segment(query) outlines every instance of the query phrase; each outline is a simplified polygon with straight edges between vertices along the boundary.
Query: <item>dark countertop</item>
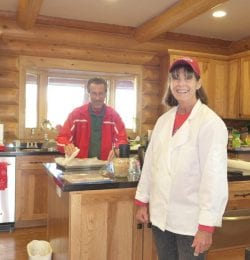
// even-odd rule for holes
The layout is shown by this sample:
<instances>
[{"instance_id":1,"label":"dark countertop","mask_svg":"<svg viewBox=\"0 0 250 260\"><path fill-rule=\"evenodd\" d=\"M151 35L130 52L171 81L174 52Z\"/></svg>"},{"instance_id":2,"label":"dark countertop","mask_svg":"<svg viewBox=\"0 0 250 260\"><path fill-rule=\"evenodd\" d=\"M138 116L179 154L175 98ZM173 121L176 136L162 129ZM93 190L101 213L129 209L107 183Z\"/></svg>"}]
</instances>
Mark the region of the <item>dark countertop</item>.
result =
<instances>
[{"instance_id":1,"label":"dark countertop","mask_svg":"<svg viewBox=\"0 0 250 260\"><path fill-rule=\"evenodd\" d=\"M243 174L243 176L236 174L232 174L228 173L228 180L229 182L238 181L249 181L250 179L250 175L244 176Z\"/></svg>"},{"instance_id":2,"label":"dark countertop","mask_svg":"<svg viewBox=\"0 0 250 260\"><path fill-rule=\"evenodd\" d=\"M57 151L49 151L46 149L22 149L10 148L6 148L6 150L4 151L0 151L0 157L6 157L11 156L11 157L15 156L32 155L54 155L61 154Z\"/></svg>"},{"instance_id":3,"label":"dark countertop","mask_svg":"<svg viewBox=\"0 0 250 260\"><path fill-rule=\"evenodd\" d=\"M250 150L248 149L241 148L243 149L239 148L234 148L236 149L230 149L226 150L229 152L227 153L241 154L250 154Z\"/></svg>"},{"instance_id":4,"label":"dark countertop","mask_svg":"<svg viewBox=\"0 0 250 260\"><path fill-rule=\"evenodd\" d=\"M120 178L113 178L108 182L99 182L101 183L93 182L91 183L87 182L75 183L71 183L64 179L63 176L65 172L57 167L56 163L45 163L44 166L46 169L49 175L50 176L54 179L55 183L65 192L73 191L92 190L110 189L123 188L130 188L137 187L138 181L139 180L135 180L128 178L130 177ZM77 171L77 173L86 173L86 171Z\"/></svg>"}]
</instances>

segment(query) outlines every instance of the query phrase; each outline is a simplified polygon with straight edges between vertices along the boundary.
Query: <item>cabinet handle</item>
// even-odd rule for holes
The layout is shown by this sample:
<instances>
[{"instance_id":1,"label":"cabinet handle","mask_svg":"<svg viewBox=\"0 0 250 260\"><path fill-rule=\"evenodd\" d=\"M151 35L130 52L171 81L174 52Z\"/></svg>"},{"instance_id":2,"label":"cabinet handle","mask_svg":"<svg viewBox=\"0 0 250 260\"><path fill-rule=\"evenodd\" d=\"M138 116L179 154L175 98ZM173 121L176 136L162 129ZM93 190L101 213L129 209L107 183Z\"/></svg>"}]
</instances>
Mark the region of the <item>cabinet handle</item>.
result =
<instances>
[{"instance_id":1,"label":"cabinet handle","mask_svg":"<svg viewBox=\"0 0 250 260\"><path fill-rule=\"evenodd\" d=\"M137 225L137 229L143 229L143 224L142 223L138 223Z\"/></svg>"},{"instance_id":2,"label":"cabinet handle","mask_svg":"<svg viewBox=\"0 0 250 260\"><path fill-rule=\"evenodd\" d=\"M246 220L250 220L250 216L227 216L223 217L223 220L226 221L239 221Z\"/></svg>"},{"instance_id":3,"label":"cabinet handle","mask_svg":"<svg viewBox=\"0 0 250 260\"><path fill-rule=\"evenodd\" d=\"M250 193L243 193L241 194L235 194L234 197L243 197L244 198L250 196Z\"/></svg>"},{"instance_id":4,"label":"cabinet handle","mask_svg":"<svg viewBox=\"0 0 250 260\"><path fill-rule=\"evenodd\" d=\"M28 162L31 164L40 164L44 162L42 162Z\"/></svg>"},{"instance_id":5,"label":"cabinet handle","mask_svg":"<svg viewBox=\"0 0 250 260\"><path fill-rule=\"evenodd\" d=\"M150 221L147 225L147 228L152 228L152 223Z\"/></svg>"}]
</instances>

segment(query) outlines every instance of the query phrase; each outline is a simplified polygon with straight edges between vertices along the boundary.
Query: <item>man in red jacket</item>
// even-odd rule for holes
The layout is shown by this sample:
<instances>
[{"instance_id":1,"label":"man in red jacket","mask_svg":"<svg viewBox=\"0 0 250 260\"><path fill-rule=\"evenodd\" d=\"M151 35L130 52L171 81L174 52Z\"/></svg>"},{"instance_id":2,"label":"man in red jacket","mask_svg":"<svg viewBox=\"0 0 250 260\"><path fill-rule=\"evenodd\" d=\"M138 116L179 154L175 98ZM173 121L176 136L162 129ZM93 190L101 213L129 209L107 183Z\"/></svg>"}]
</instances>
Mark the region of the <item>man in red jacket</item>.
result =
<instances>
[{"instance_id":1,"label":"man in red jacket","mask_svg":"<svg viewBox=\"0 0 250 260\"><path fill-rule=\"evenodd\" d=\"M59 134L56 139L59 152L65 152L65 154L69 156L74 152L77 146L80 150L77 158L87 158L96 157L102 160L109 160L113 158L114 154L114 148L116 151L120 144L127 144L128 140L124 124L118 113L113 109L104 103L107 95L107 82L101 78L91 78L87 84L87 88L90 99L89 103L75 109L70 113L62 128L60 129Z\"/></svg>"}]
</instances>

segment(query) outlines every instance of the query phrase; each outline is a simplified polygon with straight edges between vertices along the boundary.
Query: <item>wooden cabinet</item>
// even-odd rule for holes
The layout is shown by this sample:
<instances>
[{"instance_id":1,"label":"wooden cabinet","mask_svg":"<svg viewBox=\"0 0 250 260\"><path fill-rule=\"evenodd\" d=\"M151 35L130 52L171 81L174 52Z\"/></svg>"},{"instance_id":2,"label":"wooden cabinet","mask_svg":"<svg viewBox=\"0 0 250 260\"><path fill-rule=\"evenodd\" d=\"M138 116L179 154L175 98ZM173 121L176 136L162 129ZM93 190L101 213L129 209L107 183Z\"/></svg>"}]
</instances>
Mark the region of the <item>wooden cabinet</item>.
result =
<instances>
[{"instance_id":1,"label":"wooden cabinet","mask_svg":"<svg viewBox=\"0 0 250 260\"><path fill-rule=\"evenodd\" d=\"M157 259L153 246L151 228L141 228L135 220L135 207L134 202L135 188L108 189L106 190L90 190L73 192L62 192L55 184L53 179L49 177L49 200L48 223L48 237L53 249L53 259L68 260L80 259L121 260L152 260Z\"/></svg>"},{"instance_id":2,"label":"wooden cabinet","mask_svg":"<svg viewBox=\"0 0 250 260\"><path fill-rule=\"evenodd\" d=\"M48 192L48 180L47 173L43 166L43 163L48 162L54 162L54 155L36 155L28 156L17 156L16 163L16 220L15 227L26 227L31 226L46 225L47 221L47 210L48 202L47 204Z\"/></svg>"}]
</instances>

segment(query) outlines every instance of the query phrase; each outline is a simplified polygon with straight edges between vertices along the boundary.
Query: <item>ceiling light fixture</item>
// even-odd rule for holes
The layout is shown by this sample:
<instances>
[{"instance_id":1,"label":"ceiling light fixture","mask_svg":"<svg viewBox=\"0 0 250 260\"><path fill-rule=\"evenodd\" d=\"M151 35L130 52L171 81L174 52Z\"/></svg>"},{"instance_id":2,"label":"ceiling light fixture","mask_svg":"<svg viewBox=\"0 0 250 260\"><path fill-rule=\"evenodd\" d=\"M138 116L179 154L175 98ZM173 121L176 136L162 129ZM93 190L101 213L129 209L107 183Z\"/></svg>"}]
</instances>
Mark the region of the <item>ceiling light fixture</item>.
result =
<instances>
[{"instance_id":1,"label":"ceiling light fixture","mask_svg":"<svg viewBox=\"0 0 250 260\"><path fill-rule=\"evenodd\" d=\"M221 10L213 12L213 14L212 15L217 18L220 18L225 16L228 14L224 11Z\"/></svg>"}]
</instances>

